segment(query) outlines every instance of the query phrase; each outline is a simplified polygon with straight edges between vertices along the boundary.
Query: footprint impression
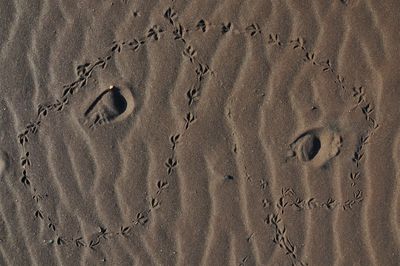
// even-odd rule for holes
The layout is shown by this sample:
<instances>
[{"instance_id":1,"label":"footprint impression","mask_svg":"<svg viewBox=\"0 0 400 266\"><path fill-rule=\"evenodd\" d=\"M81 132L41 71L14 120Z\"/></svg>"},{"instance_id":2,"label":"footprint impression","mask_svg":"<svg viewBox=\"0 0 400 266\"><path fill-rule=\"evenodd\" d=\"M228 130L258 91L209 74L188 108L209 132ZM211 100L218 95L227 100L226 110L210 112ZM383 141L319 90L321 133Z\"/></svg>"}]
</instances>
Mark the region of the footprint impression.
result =
<instances>
[{"instance_id":1,"label":"footprint impression","mask_svg":"<svg viewBox=\"0 0 400 266\"><path fill-rule=\"evenodd\" d=\"M107 90L103 91L100 95L96 97L85 112L84 114L85 118L85 124L88 124L90 128L105 124L106 123L115 122L123 120L129 116L133 111L135 107L134 99L131 91L127 88L119 87L115 86L111 86Z\"/></svg>"},{"instance_id":2,"label":"footprint impression","mask_svg":"<svg viewBox=\"0 0 400 266\"><path fill-rule=\"evenodd\" d=\"M332 130L323 128L318 128L309 130L303 133L299 136L289 145L290 149L290 157L297 157L301 161L309 163L316 167L320 167L324 165L340 153L340 149L342 145L342 137L336 132Z\"/></svg>"}]
</instances>

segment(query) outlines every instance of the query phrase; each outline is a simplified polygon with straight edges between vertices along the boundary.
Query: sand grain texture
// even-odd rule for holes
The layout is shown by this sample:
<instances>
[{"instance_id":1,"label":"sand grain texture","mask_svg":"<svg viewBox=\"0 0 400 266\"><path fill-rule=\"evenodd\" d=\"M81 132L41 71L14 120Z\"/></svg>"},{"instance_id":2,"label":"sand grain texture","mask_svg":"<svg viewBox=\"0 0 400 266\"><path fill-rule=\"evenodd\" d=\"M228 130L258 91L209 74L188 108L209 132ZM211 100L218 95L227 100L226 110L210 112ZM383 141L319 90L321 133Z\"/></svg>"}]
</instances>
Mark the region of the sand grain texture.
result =
<instances>
[{"instance_id":1,"label":"sand grain texture","mask_svg":"<svg viewBox=\"0 0 400 266\"><path fill-rule=\"evenodd\" d=\"M399 265L400 257L400 162L400 95L398 69L400 36L397 32L400 3L394 0L272 1L141 1L125 0L103 1L14 1L0 1L0 142L0 265Z\"/></svg>"}]
</instances>

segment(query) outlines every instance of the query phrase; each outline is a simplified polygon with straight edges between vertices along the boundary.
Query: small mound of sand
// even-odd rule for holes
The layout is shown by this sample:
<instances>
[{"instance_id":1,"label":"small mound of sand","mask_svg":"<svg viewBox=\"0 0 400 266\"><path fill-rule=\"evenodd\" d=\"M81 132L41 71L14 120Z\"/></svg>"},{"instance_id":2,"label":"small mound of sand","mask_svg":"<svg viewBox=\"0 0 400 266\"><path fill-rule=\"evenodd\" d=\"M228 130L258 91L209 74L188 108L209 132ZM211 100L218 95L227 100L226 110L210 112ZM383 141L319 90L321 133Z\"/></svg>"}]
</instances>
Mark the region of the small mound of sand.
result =
<instances>
[{"instance_id":1,"label":"small mound of sand","mask_svg":"<svg viewBox=\"0 0 400 266\"><path fill-rule=\"evenodd\" d=\"M4 175L7 171L9 167L9 160L8 155L4 152L0 151L0 177L3 177Z\"/></svg>"}]
</instances>

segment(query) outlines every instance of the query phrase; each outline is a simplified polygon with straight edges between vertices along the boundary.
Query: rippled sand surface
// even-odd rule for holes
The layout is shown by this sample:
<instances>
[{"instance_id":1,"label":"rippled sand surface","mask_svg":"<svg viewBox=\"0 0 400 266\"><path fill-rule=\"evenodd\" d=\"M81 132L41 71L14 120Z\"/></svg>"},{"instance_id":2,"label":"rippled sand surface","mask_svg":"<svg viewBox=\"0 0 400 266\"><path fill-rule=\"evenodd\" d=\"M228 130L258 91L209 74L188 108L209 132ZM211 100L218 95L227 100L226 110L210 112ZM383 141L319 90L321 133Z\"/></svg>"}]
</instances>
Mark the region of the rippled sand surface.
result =
<instances>
[{"instance_id":1,"label":"rippled sand surface","mask_svg":"<svg viewBox=\"0 0 400 266\"><path fill-rule=\"evenodd\" d=\"M2 0L0 7L0 265L380 265L398 265L400 258L400 122L399 109L400 97L398 16L400 3L394 0L270 1L170 1L96 0L80 1L58 0L28 1Z\"/></svg>"}]
</instances>

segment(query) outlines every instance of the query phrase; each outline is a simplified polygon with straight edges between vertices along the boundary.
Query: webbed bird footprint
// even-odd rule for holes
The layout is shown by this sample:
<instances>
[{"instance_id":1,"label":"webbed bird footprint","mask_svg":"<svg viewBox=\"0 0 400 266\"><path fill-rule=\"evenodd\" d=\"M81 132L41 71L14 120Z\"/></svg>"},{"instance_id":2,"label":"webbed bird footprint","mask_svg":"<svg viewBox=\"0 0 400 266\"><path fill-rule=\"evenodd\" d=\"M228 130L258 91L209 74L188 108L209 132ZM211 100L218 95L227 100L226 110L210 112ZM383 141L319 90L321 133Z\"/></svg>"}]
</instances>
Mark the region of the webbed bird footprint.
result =
<instances>
[{"instance_id":1,"label":"webbed bird footprint","mask_svg":"<svg viewBox=\"0 0 400 266\"><path fill-rule=\"evenodd\" d=\"M309 130L299 135L290 145L290 150L291 156L295 156L301 161L305 162L309 162L318 167L322 166L340 153L340 149L342 145L342 137L336 132L328 129L322 128L318 128Z\"/></svg>"},{"instance_id":2,"label":"webbed bird footprint","mask_svg":"<svg viewBox=\"0 0 400 266\"><path fill-rule=\"evenodd\" d=\"M135 107L135 104L133 96L130 90L126 88L121 88L114 86L110 86L110 88L104 91L98 96L94 100L87 109L84 114L85 118L85 123L89 125L90 128L108 123L120 121L128 117L133 111Z\"/></svg>"}]
</instances>

